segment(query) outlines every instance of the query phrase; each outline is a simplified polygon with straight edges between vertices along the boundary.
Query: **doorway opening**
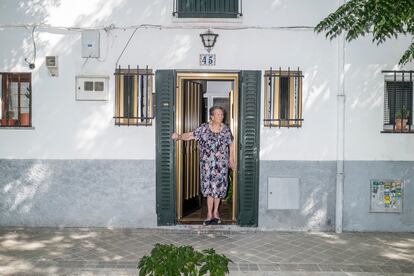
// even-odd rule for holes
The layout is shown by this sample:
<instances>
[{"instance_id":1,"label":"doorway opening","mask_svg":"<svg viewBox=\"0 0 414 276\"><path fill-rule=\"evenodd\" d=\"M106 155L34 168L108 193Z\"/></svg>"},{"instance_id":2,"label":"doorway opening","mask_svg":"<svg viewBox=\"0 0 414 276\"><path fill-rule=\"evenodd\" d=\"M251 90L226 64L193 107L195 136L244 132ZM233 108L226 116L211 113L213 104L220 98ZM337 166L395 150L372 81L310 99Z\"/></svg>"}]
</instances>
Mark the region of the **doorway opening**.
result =
<instances>
[{"instance_id":1,"label":"doorway opening","mask_svg":"<svg viewBox=\"0 0 414 276\"><path fill-rule=\"evenodd\" d=\"M210 107L218 105L223 107L225 111L224 123L230 127L234 139L232 144L235 160L238 160L237 152L238 136L238 115L239 73L200 73L178 72L176 82L176 105L175 128L177 133L183 133L192 131L204 122L208 122L210 118L209 113ZM184 141L180 140L176 142L176 215L178 223L187 224L201 224L207 215L207 204L206 199L201 195L200 180L200 169L198 144L196 140L188 141ZM237 170L233 171L229 171L228 190L226 198L222 200L219 210L222 224L234 224L237 220Z\"/></svg>"}]
</instances>

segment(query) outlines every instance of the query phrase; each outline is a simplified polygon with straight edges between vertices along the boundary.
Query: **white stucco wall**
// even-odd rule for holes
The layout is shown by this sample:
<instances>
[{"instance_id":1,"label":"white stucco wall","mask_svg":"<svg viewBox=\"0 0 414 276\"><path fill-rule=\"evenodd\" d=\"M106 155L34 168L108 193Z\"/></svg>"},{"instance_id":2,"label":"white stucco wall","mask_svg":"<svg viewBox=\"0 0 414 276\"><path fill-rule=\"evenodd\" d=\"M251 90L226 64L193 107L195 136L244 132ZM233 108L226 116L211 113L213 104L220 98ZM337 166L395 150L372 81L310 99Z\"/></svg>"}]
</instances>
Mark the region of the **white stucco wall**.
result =
<instances>
[{"instance_id":1,"label":"white stucco wall","mask_svg":"<svg viewBox=\"0 0 414 276\"><path fill-rule=\"evenodd\" d=\"M155 127L114 127L114 74L115 64L134 29L101 31L101 58L85 60L81 56L80 32L65 27L92 28L110 26L125 27L143 24L161 24L162 28L139 28L119 62L123 66L147 65L153 69L206 69L199 66L199 54L204 52L199 35L210 26L219 36L214 52L217 56L217 65L211 70L266 70L271 67L294 68L300 67L304 74L303 91L303 127L298 129L261 128L261 160L336 160L336 106L338 53L336 40L332 41L326 40L323 34L317 35L311 30L301 29L289 30L273 29L269 27L294 26L314 26L325 16L337 6L336 1L323 0L315 1L295 0L243 1L243 18L235 20L210 20L208 24L197 20L178 20L172 17L172 0L149 1L105 0L83 1L18 1L7 0L2 2L0 23L0 72L30 72L23 58L32 59L33 49L29 29L6 27L12 24L47 24L37 28L35 33L37 49L36 69L32 71L33 93L33 129L20 130L12 129L0 129L0 141L13 141L12 145L0 142L0 158L38 159L155 159ZM393 69L409 40L403 39L375 47L368 39L358 41L346 46L346 66L345 87L347 96L346 119L346 160L414 160L414 145L411 135L393 135L381 134L383 105L383 80L380 69ZM75 100L75 79L76 75L109 75L109 100L105 102L81 102ZM59 59L59 77L50 77L44 64L45 55L57 55ZM255 26L259 29L234 30L244 26ZM201 25L206 27L201 29L187 29ZM216 29L225 26L230 30Z\"/></svg>"},{"instance_id":2,"label":"white stucco wall","mask_svg":"<svg viewBox=\"0 0 414 276\"><path fill-rule=\"evenodd\" d=\"M364 38L346 45L346 62L345 87L347 95L346 106L346 145L346 160L414 160L414 139L413 135L408 134L388 134L380 133L383 129L384 103L384 74L381 73L382 70L398 70L397 64L403 52L407 49L411 42L411 38L401 36L398 41L393 40L385 43L377 47L371 43L371 38ZM413 70L413 64L412 62L403 69L408 70Z\"/></svg>"}]
</instances>

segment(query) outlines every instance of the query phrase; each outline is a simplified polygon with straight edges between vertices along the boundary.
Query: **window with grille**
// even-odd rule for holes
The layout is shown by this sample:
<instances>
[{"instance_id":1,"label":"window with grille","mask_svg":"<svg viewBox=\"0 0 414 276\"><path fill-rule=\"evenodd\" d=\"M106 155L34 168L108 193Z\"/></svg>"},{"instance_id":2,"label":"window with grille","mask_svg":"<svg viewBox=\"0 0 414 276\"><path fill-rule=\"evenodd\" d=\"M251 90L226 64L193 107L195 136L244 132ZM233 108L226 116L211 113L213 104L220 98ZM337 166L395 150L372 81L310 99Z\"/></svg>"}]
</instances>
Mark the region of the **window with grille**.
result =
<instances>
[{"instance_id":1,"label":"window with grille","mask_svg":"<svg viewBox=\"0 0 414 276\"><path fill-rule=\"evenodd\" d=\"M152 106L153 74L152 69L124 69L118 68L115 73L115 88L116 92L115 99L115 125L143 125L147 126L152 125L153 113Z\"/></svg>"},{"instance_id":2,"label":"window with grille","mask_svg":"<svg viewBox=\"0 0 414 276\"><path fill-rule=\"evenodd\" d=\"M242 15L241 9L242 5L241 0L174 0L173 15L179 18L236 18Z\"/></svg>"},{"instance_id":3,"label":"window with grille","mask_svg":"<svg viewBox=\"0 0 414 276\"><path fill-rule=\"evenodd\" d=\"M302 81L303 77L299 67L297 71L291 71L290 69L283 71L281 69L265 71L264 119L264 127L302 127Z\"/></svg>"},{"instance_id":4,"label":"window with grille","mask_svg":"<svg viewBox=\"0 0 414 276\"><path fill-rule=\"evenodd\" d=\"M0 106L1 104L0 113L0 123L1 127L29 127L33 124L31 123L32 115L32 100L31 73L0 73Z\"/></svg>"},{"instance_id":5,"label":"window with grille","mask_svg":"<svg viewBox=\"0 0 414 276\"><path fill-rule=\"evenodd\" d=\"M383 71L387 74L385 76L384 91L384 132L414 132L413 125L413 71Z\"/></svg>"}]
</instances>

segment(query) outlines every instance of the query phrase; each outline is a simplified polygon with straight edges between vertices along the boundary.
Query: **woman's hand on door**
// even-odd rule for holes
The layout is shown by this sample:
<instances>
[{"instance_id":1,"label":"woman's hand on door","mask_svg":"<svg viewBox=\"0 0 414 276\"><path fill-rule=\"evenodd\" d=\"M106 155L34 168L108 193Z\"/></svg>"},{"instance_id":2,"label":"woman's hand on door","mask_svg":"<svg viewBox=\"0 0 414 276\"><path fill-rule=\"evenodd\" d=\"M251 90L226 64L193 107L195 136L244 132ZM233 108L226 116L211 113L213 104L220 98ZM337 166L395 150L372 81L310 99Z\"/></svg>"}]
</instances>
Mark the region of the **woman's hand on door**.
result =
<instances>
[{"instance_id":1,"label":"woman's hand on door","mask_svg":"<svg viewBox=\"0 0 414 276\"><path fill-rule=\"evenodd\" d=\"M236 170L236 166L235 162L231 159L229 161L229 166L234 172Z\"/></svg>"},{"instance_id":2,"label":"woman's hand on door","mask_svg":"<svg viewBox=\"0 0 414 276\"><path fill-rule=\"evenodd\" d=\"M187 141L195 139L192 132L189 132L181 134L175 133L173 133L171 137L174 140L182 140Z\"/></svg>"},{"instance_id":3,"label":"woman's hand on door","mask_svg":"<svg viewBox=\"0 0 414 276\"><path fill-rule=\"evenodd\" d=\"M178 133L173 133L171 137L173 140L178 140L180 136Z\"/></svg>"}]
</instances>

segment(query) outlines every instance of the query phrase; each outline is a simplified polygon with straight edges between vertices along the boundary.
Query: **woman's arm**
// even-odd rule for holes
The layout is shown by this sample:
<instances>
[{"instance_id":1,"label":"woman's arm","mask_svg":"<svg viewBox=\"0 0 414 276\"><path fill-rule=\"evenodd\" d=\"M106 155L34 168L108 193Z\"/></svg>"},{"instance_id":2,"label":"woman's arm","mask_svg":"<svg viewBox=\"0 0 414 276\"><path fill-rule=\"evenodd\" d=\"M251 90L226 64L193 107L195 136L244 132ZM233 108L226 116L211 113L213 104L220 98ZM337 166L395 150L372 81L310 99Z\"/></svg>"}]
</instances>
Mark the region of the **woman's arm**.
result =
<instances>
[{"instance_id":1,"label":"woman's arm","mask_svg":"<svg viewBox=\"0 0 414 276\"><path fill-rule=\"evenodd\" d=\"M235 160L234 155L233 143L232 143L229 145L230 149L230 155L229 166L233 171L236 170L236 164L234 160Z\"/></svg>"},{"instance_id":2,"label":"woman's arm","mask_svg":"<svg viewBox=\"0 0 414 276\"><path fill-rule=\"evenodd\" d=\"M177 133L173 133L171 137L174 140L182 140L187 141L195 139L193 135L193 132L186 132L188 133L179 134Z\"/></svg>"}]
</instances>

